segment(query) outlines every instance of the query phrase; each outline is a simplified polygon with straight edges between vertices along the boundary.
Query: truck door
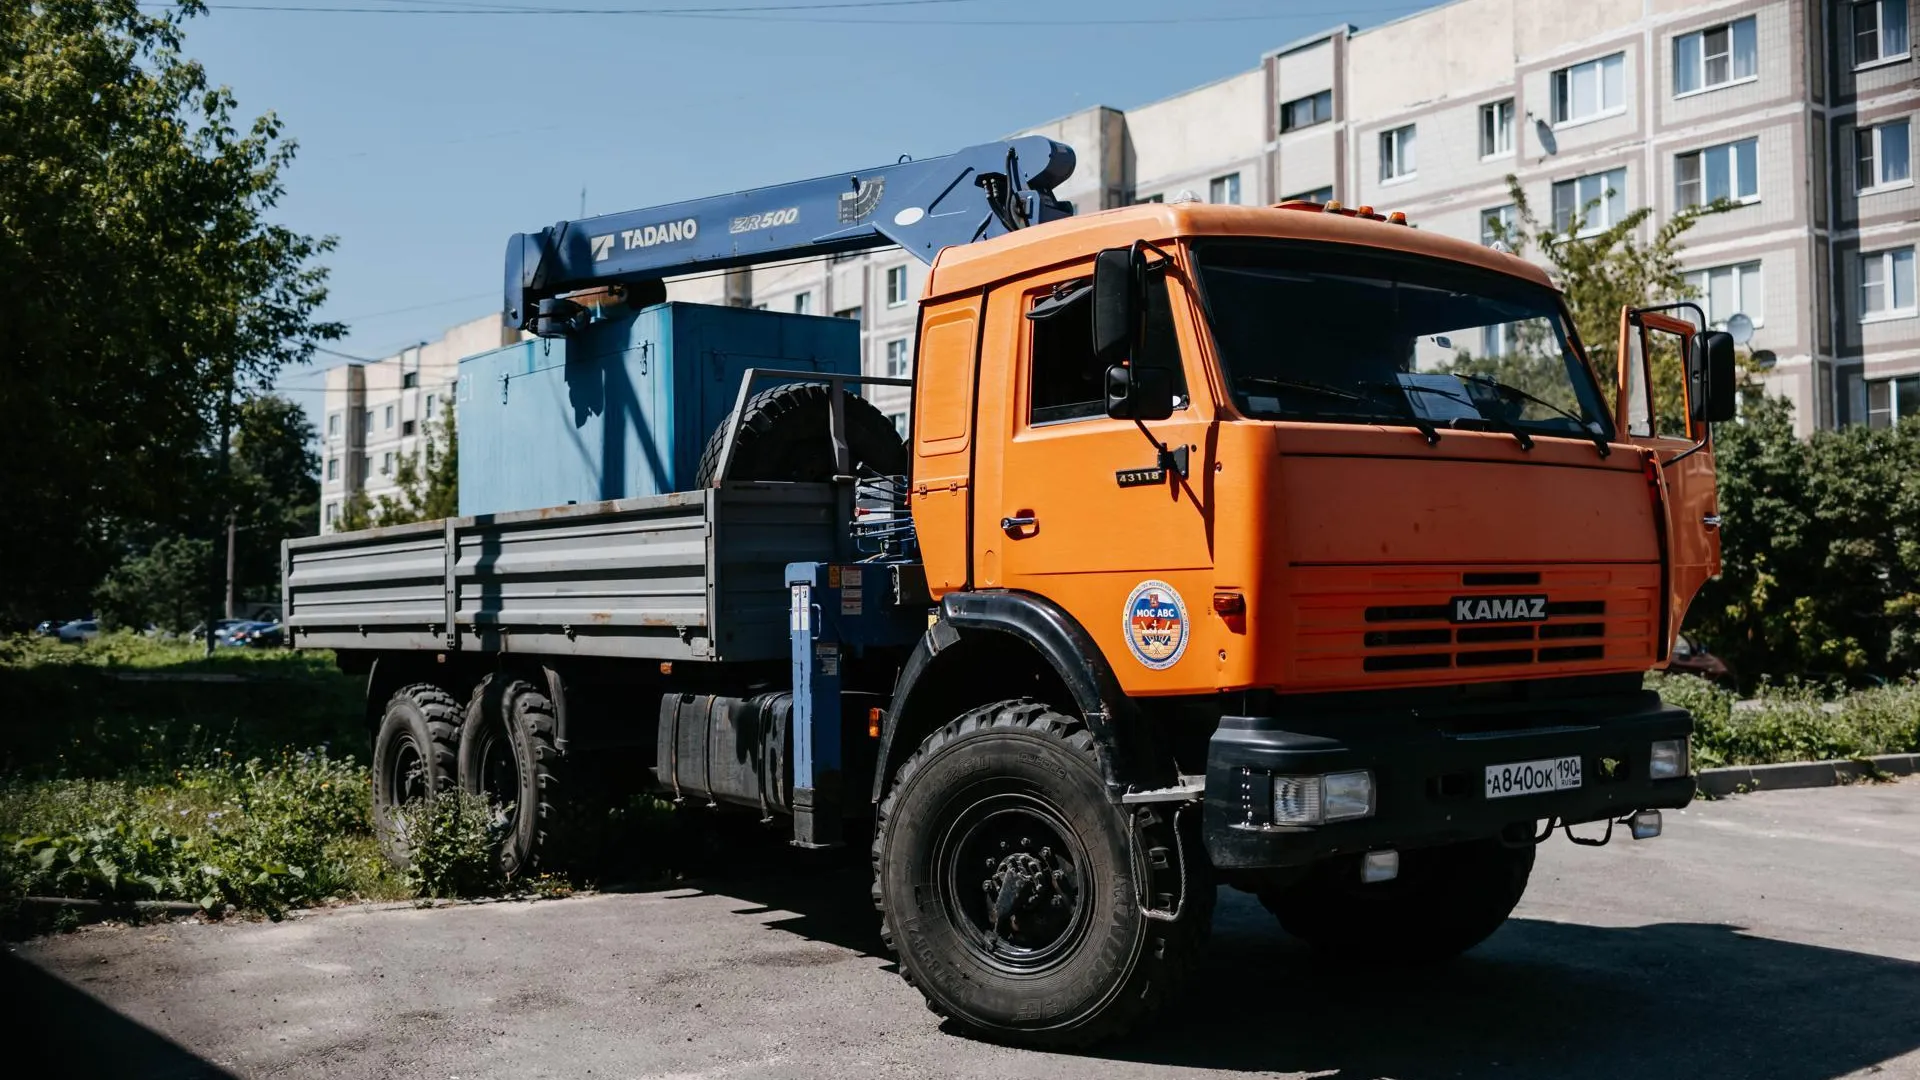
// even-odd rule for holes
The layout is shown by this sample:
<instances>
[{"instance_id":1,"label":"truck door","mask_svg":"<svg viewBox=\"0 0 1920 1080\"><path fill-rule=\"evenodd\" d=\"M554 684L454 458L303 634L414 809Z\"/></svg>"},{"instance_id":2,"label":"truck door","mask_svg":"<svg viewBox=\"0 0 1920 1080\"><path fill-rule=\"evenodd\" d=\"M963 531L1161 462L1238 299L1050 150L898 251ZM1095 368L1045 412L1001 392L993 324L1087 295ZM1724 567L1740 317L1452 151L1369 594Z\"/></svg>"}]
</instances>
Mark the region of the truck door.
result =
<instances>
[{"instance_id":1,"label":"truck door","mask_svg":"<svg viewBox=\"0 0 1920 1080\"><path fill-rule=\"evenodd\" d=\"M1149 275L1142 361L1178 370L1174 415L1142 425L1106 416L1105 369L1093 354L1091 264L1082 266L1006 288L989 302L989 340L1008 342L1011 348L983 352L974 532L976 584L1031 592L1058 603L1093 635L1128 690L1167 691L1208 683L1214 664L1194 635L1211 617L1212 574L1210 512L1213 407L1203 370L1192 363L1192 320L1174 316L1189 303L1186 288L1166 269ZM1169 448L1186 469L1160 469L1155 439Z\"/></svg>"},{"instance_id":2,"label":"truck door","mask_svg":"<svg viewBox=\"0 0 1920 1080\"><path fill-rule=\"evenodd\" d=\"M1624 439L1648 450L1659 467L1658 491L1662 492L1668 572L1668 611L1661 658L1665 659L1693 596L1720 568L1720 539L1714 459L1706 422L1692 419L1685 360L1696 332L1695 323L1653 311L1624 309L1621 324L1616 425Z\"/></svg>"}]
</instances>

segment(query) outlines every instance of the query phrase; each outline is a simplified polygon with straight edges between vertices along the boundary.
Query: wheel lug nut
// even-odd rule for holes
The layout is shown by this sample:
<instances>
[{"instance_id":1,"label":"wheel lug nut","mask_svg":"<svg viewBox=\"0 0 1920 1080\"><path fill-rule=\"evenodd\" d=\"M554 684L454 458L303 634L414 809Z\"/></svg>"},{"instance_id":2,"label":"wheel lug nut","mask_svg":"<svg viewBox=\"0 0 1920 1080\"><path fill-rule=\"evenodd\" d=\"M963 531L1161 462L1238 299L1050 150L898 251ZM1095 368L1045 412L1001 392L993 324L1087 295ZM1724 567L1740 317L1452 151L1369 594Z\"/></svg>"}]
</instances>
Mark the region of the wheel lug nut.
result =
<instances>
[{"instance_id":1,"label":"wheel lug nut","mask_svg":"<svg viewBox=\"0 0 1920 1080\"><path fill-rule=\"evenodd\" d=\"M1020 845L1023 849L1029 847L1031 844L1031 838L1023 837L1020 841Z\"/></svg>"},{"instance_id":2,"label":"wheel lug nut","mask_svg":"<svg viewBox=\"0 0 1920 1080\"><path fill-rule=\"evenodd\" d=\"M1051 851L1050 847L1045 847L1043 846L1040 851L1040 858L1045 859L1051 857Z\"/></svg>"}]
</instances>

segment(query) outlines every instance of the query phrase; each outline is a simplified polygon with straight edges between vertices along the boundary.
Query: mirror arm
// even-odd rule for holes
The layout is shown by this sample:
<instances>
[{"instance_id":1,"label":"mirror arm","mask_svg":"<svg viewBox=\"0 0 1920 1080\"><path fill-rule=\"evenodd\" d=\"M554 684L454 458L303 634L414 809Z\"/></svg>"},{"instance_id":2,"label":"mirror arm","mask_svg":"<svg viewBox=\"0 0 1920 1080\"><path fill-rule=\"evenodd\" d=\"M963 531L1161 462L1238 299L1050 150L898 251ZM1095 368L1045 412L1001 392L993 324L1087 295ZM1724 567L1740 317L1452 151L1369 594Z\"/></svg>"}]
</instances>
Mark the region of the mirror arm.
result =
<instances>
[{"instance_id":1,"label":"mirror arm","mask_svg":"<svg viewBox=\"0 0 1920 1080\"><path fill-rule=\"evenodd\" d=\"M1711 443L1711 424L1705 424L1705 434L1702 439L1686 450L1662 463L1662 468L1667 468L1708 447Z\"/></svg>"}]
</instances>

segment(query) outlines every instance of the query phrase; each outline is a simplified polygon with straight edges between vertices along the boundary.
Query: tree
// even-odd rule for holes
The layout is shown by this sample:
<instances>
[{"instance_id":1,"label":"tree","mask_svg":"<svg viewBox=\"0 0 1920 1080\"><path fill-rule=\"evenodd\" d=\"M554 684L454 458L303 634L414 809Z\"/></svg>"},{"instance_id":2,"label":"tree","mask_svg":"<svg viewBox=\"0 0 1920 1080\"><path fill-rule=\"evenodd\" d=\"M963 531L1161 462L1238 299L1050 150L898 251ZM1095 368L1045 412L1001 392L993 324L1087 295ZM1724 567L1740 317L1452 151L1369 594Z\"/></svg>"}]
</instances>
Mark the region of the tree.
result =
<instances>
[{"instance_id":1,"label":"tree","mask_svg":"<svg viewBox=\"0 0 1920 1080\"><path fill-rule=\"evenodd\" d=\"M142 628L152 624L173 632L185 631L200 620L204 606L207 565L215 549L206 539L170 537L160 540L146 553L128 557L108 575L93 594L100 618L109 629L125 627Z\"/></svg>"},{"instance_id":2,"label":"tree","mask_svg":"<svg viewBox=\"0 0 1920 1080\"><path fill-rule=\"evenodd\" d=\"M343 528L358 528L370 525L394 525L441 519L458 516L458 439L455 407L449 394L436 428L430 427L418 456L402 456L395 467L398 497L382 494L373 507L367 507L363 495L358 506L350 500L343 519ZM446 447L438 445L443 433Z\"/></svg>"},{"instance_id":3,"label":"tree","mask_svg":"<svg viewBox=\"0 0 1920 1080\"><path fill-rule=\"evenodd\" d=\"M0 518L0 565L35 567L0 599L15 620L73 604L132 549L168 533L208 534L227 497L210 466L229 386L259 386L286 364L307 360L314 342L339 336L341 327L313 319L325 295L325 271L313 262L333 245L270 222L294 148L272 114L242 124L232 94L181 53L185 20L204 11L199 0L185 0L166 14L146 15L135 0L25 0L0 7L0 283L0 366L1 460L9 461L8 512Z\"/></svg>"},{"instance_id":4,"label":"tree","mask_svg":"<svg viewBox=\"0 0 1920 1080\"><path fill-rule=\"evenodd\" d=\"M1538 252L1562 290L1580 340L1611 405L1618 367L1619 322L1622 309L1669 302L1697 295L1685 278L1680 261L1683 235L1703 216L1724 211L1736 204L1724 199L1676 211L1643 241L1640 229L1653 213L1651 206L1635 209L1607 228L1589 232L1586 225L1602 201L1598 198L1581 207L1563 227L1539 220L1518 179L1510 174L1506 179L1516 218L1512 225L1492 221L1493 236L1521 257ZM1676 350L1656 349L1652 365L1655 417L1683 417L1683 368ZM1526 356L1546 353L1543 342L1529 342L1524 327L1510 358L1465 358L1461 365L1531 390L1540 380L1529 373ZM1565 379L1557 374L1543 385L1564 387Z\"/></svg>"}]
</instances>

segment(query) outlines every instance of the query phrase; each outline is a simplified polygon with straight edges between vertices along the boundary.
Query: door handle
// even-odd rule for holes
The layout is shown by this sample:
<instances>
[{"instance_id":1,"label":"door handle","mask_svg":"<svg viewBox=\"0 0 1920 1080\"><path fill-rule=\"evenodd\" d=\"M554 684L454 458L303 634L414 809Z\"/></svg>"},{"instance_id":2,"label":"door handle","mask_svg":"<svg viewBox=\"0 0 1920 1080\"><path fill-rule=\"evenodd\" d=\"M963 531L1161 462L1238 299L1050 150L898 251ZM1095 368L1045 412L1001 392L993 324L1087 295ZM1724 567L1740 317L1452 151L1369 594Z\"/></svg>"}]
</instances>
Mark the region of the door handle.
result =
<instances>
[{"instance_id":1,"label":"door handle","mask_svg":"<svg viewBox=\"0 0 1920 1080\"><path fill-rule=\"evenodd\" d=\"M1037 517L1030 514L1019 516L1007 516L1002 518L1000 525L1003 530L1011 535L1018 530L1032 528L1037 532Z\"/></svg>"},{"instance_id":2,"label":"door handle","mask_svg":"<svg viewBox=\"0 0 1920 1080\"><path fill-rule=\"evenodd\" d=\"M1722 524L1722 519L1720 515L1716 514L1704 515L1701 520L1704 527L1711 529L1719 529Z\"/></svg>"}]
</instances>

